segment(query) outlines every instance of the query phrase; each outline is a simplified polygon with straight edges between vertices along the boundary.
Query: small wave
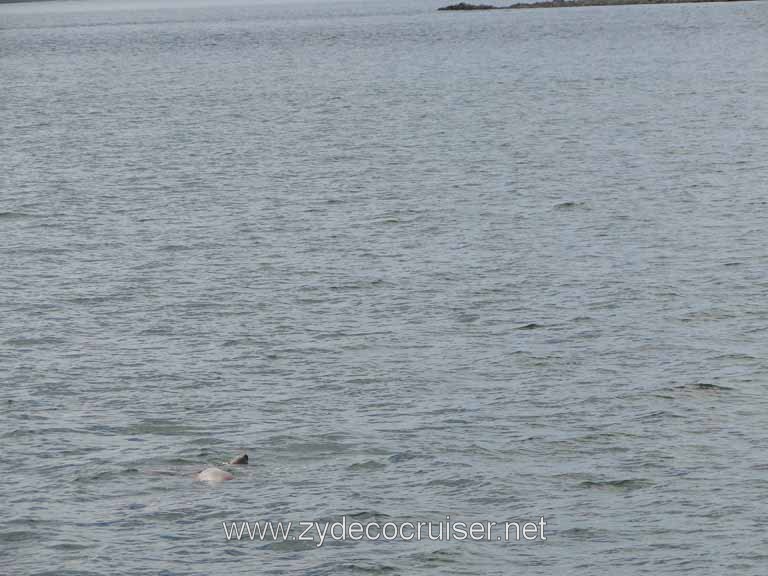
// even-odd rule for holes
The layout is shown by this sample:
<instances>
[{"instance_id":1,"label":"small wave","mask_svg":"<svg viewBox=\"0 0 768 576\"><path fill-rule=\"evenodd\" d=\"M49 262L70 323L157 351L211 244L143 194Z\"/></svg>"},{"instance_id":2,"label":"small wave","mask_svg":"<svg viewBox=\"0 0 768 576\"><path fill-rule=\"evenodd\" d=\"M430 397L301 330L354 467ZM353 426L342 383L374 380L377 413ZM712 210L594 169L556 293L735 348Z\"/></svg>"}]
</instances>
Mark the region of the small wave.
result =
<instances>
[{"instance_id":1,"label":"small wave","mask_svg":"<svg viewBox=\"0 0 768 576\"><path fill-rule=\"evenodd\" d=\"M322 457L322 455L332 453L341 453L349 450L349 445L342 441L332 434L321 435L312 440L300 441L293 437L280 436L271 438L273 447L279 447L286 452L296 456Z\"/></svg>"},{"instance_id":2,"label":"small wave","mask_svg":"<svg viewBox=\"0 0 768 576\"><path fill-rule=\"evenodd\" d=\"M266 536L263 541L265 542L261 549L284 553L299 552L316 548L316 544L310 540L294 541L289 540L285 541L281 539L273 540L271 536Z\"/></svg>"},{"instance_id":3,"label":"small wave","mask_svg":"<svg viewBox=\"0 0 768 576\"><path fill-rule=\"evenodd\" d=\"M20 248L11 250L12 253L36 256L54 256L66 254L74 251L74 248L56 247L38 247L34 248Z\"/></svg>"},{"instance_id":4,"label":"small wave","mask_svg":"<svg viewBox=\"0 0 768 576\"><path fill-rule=\"evenodd\" d=\"M183 245L178 245L170 244L168 245L163 245L156 248L156 251L163 252L174 252L187 251L195 249L195 246Z\"/></svg>"},{"instance_id":5,"label":"small wave","mask_svg":"<svg viewBox=\"0 0 768 576\"><path fill-rule=\"evenodd\" d=\"M206 447L212 445L221 445L230 444L227 440L219 438L205 436L191 439L186 442L189 444ZM208 455L208 451L204 451L201 455L206 456Z\"/></svg>"},{"instance_id":6,"label":"small wave","mask_svg":"<svg viewBox=\"0 0 768 576\"><path fill-rule=\"evenodd\" d=\"M532 330L541 328L545 327L543 325L536 323L530 323L523 325L516 328L518 330Z\"/></svg>"},{"instance_id":7,"label":"small wave","mask_svg":"<svg viewBox=\"0 0 768 576\"><path fill-rule=\"evenodd\" d=\"M5 341L5 344L12 346L33 346L51 344L60 344L64 342L64 340L59 338L53 337L31 338L17 337L15 338L11 338Z\"/></svg>"},{"instance_id":8,"label":"small wave","mask_svg":"<svg viewBox=\"0 0 768 576\"><path fill-rule=\"evenodd\" d=\"M199 432L196 427L181 423L173 420L153 419L146 419L141 422L133 425L125 429L126 434L135 436L152 435L159 435L180 436Z\"/></svg>"},{"instance_id":9,"label":"small wave","mask_svg":"<svg viewBox=\"0 0 768 576\"><path fill-rule=\"evenodd\" d=\"M75 481L84 483L121 478L127 475L138 474L140 470L130 467L132 468L114 469L115 468L93 471L89 470L81 472L75 476Z\"/></svg>"},{"instance_id":10,"label":"small wave","mask_svg":"<svg viewBox=\"0 0 768 576\"><path fill-rule=\"evenodd\" d=\"M389 462L393 463L397 463L420 458L421 455L411 452L402 452L400 453L396 453L389 457Z\"/></svg>"},{"instance_id":11,"label":"small wave","mask_svg":"<svg viewBox=\"0 0 768 576\"><path fill-rule=\"evenodd\" d=\"M588 208L588 203L581 201L567 201L556 204L553 209L561 210L565 210L581 208Z\"/></svg>"},{"instance_id":12,"label":"small wave","mask_svg":"<svg viewBox=\"0 0 768 576\"><path fill-rule=\"evenodd\" d=\"M82 570L78 569L78 570L57 569L55 570L40 572L36 572L34 576L100 576L102 575L96 572Z\"/></svg>"},{"instance_id":13,"label":"small wave","mask_svg":"<svg viewBox=\"0 0 768 576\"><path fill-rule=\"evenodd\" d=\"M454 478L452 479L437 479L433 480L428 483L429 486L440 486L450 488L467 488L479 485L478 484L478 478Z\"/></svg>"},{"instance_id":14,"label":"small wave","mask_svg":"<svg viewBox=\"0 0 768 576\"><path fill-rule=\"evenodd\" d=\"M390 516L384 513L379 512L374 510L363 510L363 511L352 513L346 515L347 519L363 522L364 521L371 521L386 520L390 518Z\"/></svg>"},{"instance_id":15,"label":"small wave","mask_svg":"<svg viewBox=\"0 0 768 576\"><path fill-rule=\"evenodd\" d=\"M79 543L69 542L60 543L51 545L51 549L62 551L76 551L88 549L94 547L92 546Z\"/></svg>"},{"instance_id":16,"label":"small wave","mask_svg":"<svg viewBox=\"0 0 768 576\"><path fill-rule=\"evenodd\" d=\"M395 567L383 564L376 564L372 562L358 561L357 562L341 564L338 568L342 573L361 574L388 574L396 572L398 571Z\"/></svg>"},{"instance_id":17,"label":"small wave","mask_svg":"<svg viewBox=\"0 0 768 576\"><path fill-rule=\"evenodd\" d=\"M611 535L609 530L584 527L576 527L567 529L558 532L558 536L566 537L584 541L597 541L608 538Z\"/></svg>"},{"instance_id":18,"label":"small wave","mask_svg":"<svg viewBox=\"0 0 768 576\"><path fill-rule=\"evenodd\" d=\"M125 295L120 296L106 295L100 296L78 296L67 299L67 303L82 305L96 305L104 303L109 303L115 301L127 301L133 298L133 296Z\"/></svg>"},{"instance_id":19,"label":"small wave","mask_svg":"<svg viewBox=\"0 0 768 576\"><path fill-rule=\"evenodd\" d=\"M20 531L16 531L4 532L0 532L0 542L10 543L17 542L22 542L28 540L39 540L39 532L35 531Z\"/></svg>"},{"instance_id":20,"label":"small wave","mask_svg":"<svg viewBox=\"0 0 768 576\"><path fill-rule=\"evenodd\" d=\"M683 416L668 411L662 410L652 411L645 414L640 415L634 418L634 420L643 421L656 421L668 418L683 418Z\"/></svg>"},{"instance_id":21,"label":"small wave","mask_svg":"<svg viewBox=\"0 0 768 576\"><path fill-rule=\"evenodd\" d=\"M437 550L430 552L421 552L414 555L414 556L418 561L433 565L438 564L447 564L455 562L459 553L452 550Z\"/></svg>"},{"instance_id":22,"label":"small wave","mask_svg":"<svg viewBox=\"0 0 768 576\"><path fill-rule=\"evenodd\" d=\"M710 383L699 382L694 384L684 385L679 386L678 389L688 390L701 391L716 393L732 391L735 389L727 386Z\"/></svg>"},{"instance_id":23,"label":"small wave","mask_svg":"<svg viewBox=\"0 0 768 576\"><path fill-rule=\"evenodd\" d=\"M739 360L752 361L758 359L753 356L748 354L742 353L730 353L721 355L714 357L715 360Z\"/></svg>"},{"instance_id":24,"label":"small wave","mask_svg":"<svg viewBox=\"0 0 768 576\"><path fill-rule=\"evenodd\" d=\"M359 290L378 288L394 285L393 284L383 279L372 279L370 280L362 280L345 284L336 285L332 285L328 287L329 290L336 291Z\"/></svg>"},{"instance_id":25,"label":"small wave","mask_svg":"<svg viewBox=\"0 0 768 576\"><path fill-rule=\"evenodd\" d=\"M154 327L148 328L143 330L139 332L139 335L144 336L165 336L172 335L172 330L167 327Z\"/></svg>"},{"instance_id":26,"label":"small wave","mask_svg":"<svg viewBox=\"0 0 768 576\"><path fill-rule=\"evenodd\" d=\"M373 460L367 460L367 461L355 463L349 466L347 470L354 471L365 471L376 470L381 469L386 467L386 464Z\"/></svg>"},{"instance_id":27,"label":"small wave","mask_svg":"<svg viewBox=\"0 0 768 576\"><path fill-rule=\"evenodd\" d=\"M579 484L580 487L589 489L632 490L644 488L654 485L652 484L654 483L646 479L622 479L620 480L592 481L584 481Z\"/></svg>"},{"instance_id":28,"label":"small wave","mask_svg":"<svg viewBox=\"0 0 768 576\"><path fill-rule=\"evenodd\" d=\"M29 214L17 212L0 212L0 221L6 220L10 221L11 220L17 220L21 219L32 218L33 216Z\"/></svg>"},{"instance_id":29,"label":"small wave","mask_svg":"<svg viewBox=\"0 0 768 576\"><path fill-rule=\"evenodd\" d=\"M18 428L4 433L0 437L1 438L14 438L39 435L46 435L46 434L58 436L68 434L84 434L87 432L71 428Z\"/></svg>"},{"instance_id":30,"label":"small wave","mask_svg":"<svg viewBox=\"0 0 768 576\"><path fill-rule=\"evenodd\" d=\"M172 470L151 469L144 472L148 475L154 476L173 477L177 476L178 474L176 471Z\"/></svg>"}]
</instances>

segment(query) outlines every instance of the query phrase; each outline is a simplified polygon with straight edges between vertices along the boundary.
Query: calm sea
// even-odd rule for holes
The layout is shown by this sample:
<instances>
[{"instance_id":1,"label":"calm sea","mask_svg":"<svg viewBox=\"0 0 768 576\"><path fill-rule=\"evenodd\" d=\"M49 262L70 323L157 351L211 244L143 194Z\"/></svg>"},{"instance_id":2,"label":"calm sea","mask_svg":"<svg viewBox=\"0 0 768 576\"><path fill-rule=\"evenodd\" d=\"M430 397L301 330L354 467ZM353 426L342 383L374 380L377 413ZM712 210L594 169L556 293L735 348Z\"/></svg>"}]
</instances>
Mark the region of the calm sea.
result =
<instances>
[{"instance_id":1,"label":"calm sea","mask_svg":"<svg viewBox=\"0 0 768 576\"><path fill-rule=\"evenodd\" d=\"M256 4L129 3L92 1L0 5L0 573L10 575L483 574L570 575L764 575L768 560L768 8L767 2L439 14L447 0ZM397 522L445 520L547 521L546 542L226 542L221 521L249 520ZM233 481L213 487L193 480L192 474L243 451L252 457Z\"/></svg>"}]
</instances>

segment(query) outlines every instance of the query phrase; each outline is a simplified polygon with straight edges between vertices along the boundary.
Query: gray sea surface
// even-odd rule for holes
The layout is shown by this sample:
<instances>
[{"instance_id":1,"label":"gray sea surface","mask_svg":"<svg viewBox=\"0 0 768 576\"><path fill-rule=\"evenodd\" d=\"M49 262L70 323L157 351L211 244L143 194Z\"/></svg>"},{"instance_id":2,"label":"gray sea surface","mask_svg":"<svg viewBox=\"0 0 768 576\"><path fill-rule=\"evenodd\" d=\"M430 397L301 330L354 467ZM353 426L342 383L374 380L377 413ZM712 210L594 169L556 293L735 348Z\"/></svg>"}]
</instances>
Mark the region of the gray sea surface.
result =
<instances>
[{"instance_id":1,"label":"gray sea surface","mask_svg":"<svg viewBox=\"0 0 768 576\"><path fill-rule=\"evenodd\" d=\"M765 575L768 555L768 2L461 13L436 12L446 0L240 4L98 2L94 0L0 5L0 575L488 574L565 575ZM363 522L547 520L546 541L226 542L223 520L337 521L344 516ZM194 473L243 451L252 457L232 481L213 486L193 480Z\"/></svg>"}]
</instances>

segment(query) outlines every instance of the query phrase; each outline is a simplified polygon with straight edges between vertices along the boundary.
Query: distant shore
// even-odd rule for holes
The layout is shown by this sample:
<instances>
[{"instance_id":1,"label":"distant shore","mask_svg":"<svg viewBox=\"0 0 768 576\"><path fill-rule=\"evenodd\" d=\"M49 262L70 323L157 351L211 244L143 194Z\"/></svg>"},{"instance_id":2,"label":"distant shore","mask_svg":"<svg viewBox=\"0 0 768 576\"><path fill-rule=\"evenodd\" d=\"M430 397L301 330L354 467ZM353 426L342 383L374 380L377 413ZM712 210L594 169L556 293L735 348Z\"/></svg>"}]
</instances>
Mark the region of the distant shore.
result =
<instances>
[{"instance_id":1,"label":"distant shore","mask_svg":"<svg viewBox=\"0 0 768 576\"><path fill-rule=\"evenodd\" d=\"M664 4L708 3L717 2L736 2L757 1L759 0L550 0L530 3L518 3L506 6L500 6L481 4L471 4L463 2L439 8L440 11L463 11L486 10L523 9L550 8L584 7L589 6L610 6L631 5Z\"/></svg>"}]
</instances>

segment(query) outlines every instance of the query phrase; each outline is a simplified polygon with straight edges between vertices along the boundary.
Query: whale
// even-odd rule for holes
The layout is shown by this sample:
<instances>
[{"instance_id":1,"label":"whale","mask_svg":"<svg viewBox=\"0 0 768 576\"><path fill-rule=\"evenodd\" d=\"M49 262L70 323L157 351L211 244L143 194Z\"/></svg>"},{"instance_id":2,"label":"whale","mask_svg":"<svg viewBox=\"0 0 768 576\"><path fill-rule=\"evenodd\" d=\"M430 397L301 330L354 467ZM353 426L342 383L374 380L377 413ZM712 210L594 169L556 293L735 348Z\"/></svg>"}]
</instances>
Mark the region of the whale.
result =
<instances>
[{"instance_id":1,"label":"whale","mask_svg":"<svg viewBox=\"0 0 768 576\"><path fill-rule=\"evenodd\" d=\"M229 461L230 466L231 465L247 465L249 460L247 455L248 454L244 453Z\"/></svg>"},{"instance_id":2,"label":"whale","mask_svg":"<svg viewBox=\"0 0 768 576\"><path fill-rule=\"evenodd\" d=\"M235 478L234 474L215 466L214 466L203 469L194 476L196 480L209 483L210 484L218 484L225 481L231 480ZM248 455L244 452L231 460L226 464L231 465L248 465Z\"/></svg>"},{"instance_id":3,"label":"whale","mask_svg":"<svg viewBox=\"0 0 768 576\"><path fill-rule=\"evenodd\" d=\"M196 474L195 478L200 481L207 482L211 484L217 484L225 481L234 479L234 475L219 468L215 467L209 467Z\"/></svg>"}]
</instances>

